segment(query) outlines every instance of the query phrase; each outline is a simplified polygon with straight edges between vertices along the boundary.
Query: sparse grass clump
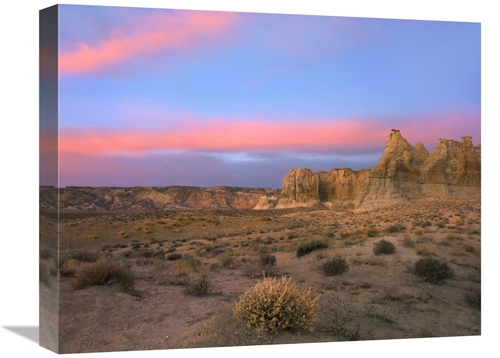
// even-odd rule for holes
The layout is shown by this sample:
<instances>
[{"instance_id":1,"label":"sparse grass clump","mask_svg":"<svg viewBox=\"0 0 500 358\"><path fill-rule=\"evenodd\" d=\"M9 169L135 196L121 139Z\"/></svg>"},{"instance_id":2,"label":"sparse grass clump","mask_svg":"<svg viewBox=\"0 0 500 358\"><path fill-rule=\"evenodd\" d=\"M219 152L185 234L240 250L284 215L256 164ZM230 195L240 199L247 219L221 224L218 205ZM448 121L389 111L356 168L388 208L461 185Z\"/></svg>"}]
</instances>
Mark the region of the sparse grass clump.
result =
<instances>
[{"instance_id":1,"label":"sparse grass clump","mask_svg":"<svg viewBox=\"0 0 500 358\"><path fill-rule=\"evenodd\" d=\"M265 276L270 276L275 274L276 261L277 261L275 256L270 254L265 253L260 255L258 265L262 274Z\"/></svg>"},{"instance_id":2,"label":"sparse grass clump","mask_svg":"<svg viewBox=\"0 0 500 358\"><path fill-rule=\"evenodd\" d=\"M414 248L415 246L415 241L411 239L408 235L406 235L401 239L401 243L402 243L404 247L410 248Z\"/></svg>"},{"instance_id":3,"label":"sparse grass clump","mask_svg":"<svg viewBox=\"0 0 500 358\"><path fill-rule=\"evenodd\" d=\"M388 254L392 254L396 252L396 250L395 246L392 242L384 240L382 240L374 244L374 246L373 251L375 255Z\"/></svg>"},{"instance_id":4,"label":"sparse grass clump","mask_svg":"<svg viewBox=\"0 0 500 358\"><path fill-rule=\"evenodd\" d=\"M388 233L396 233L401 232L406 230L406 227L402 225L398 224L394 225L392 225L387 228L386 231Z\"/></svg>"},{"instance_id":5,"label":"sparse grass clump","mask_svg":"<svg viewBox=\"0 0 500 358\"><path fill-rule=\"evenodd\" d=\"M119 237L122 238L128 238L128 236L125 231L119 231L118 234Z\"/></svg>"},{"instance_id":6,"label":"sparse grass clump","mask_svg":"<svg viewBox=\"0 0 500 358\"><path fill-rule=\"evenodd\" d=\"M377 228L371 227L372 228L368 228L365 232L365 235L368 237L374 237L378 235L379 234L379 230Z\"/></svg>"},{"instance_id":7,"label":"sparse grass clump","mask_svg":"<svg viewBox=\"0 0 500 358\"><path fill-rule=\"evenodd\" d=\"M175 261L172 267L172 271L175 275L180 276L186 276L191 272L193 271L193 267L190 262L184 259L180 259L182 260L175 260Z\"/></svg>"},{"instance_id":8,"label":"sparse grass clump","mask_svg":"<svg viewBox=\"0 0 500 358\"><path fill-rule=\"evenodd\" d=\"M202 297L207 296L212 293L213 289L213 286L209 280L205 277L201 277L201 278L195 280L188 283L183 291L184 294L187 295L198 297Z\"/></svg>"},{"instance_id":9,"label":"sparse grass clump","mask_svg":"<svg viewBox=\"0 0 500 358\"><path fill-rule=\"evenodd\" d=\"M323 239L310 239L299 242L298 245L296 253L297 257L301 257L315 250L326 248L328 248L329 245L327 240Z\"/></svg>"},{"instance_id":10,"label":"sparse grass clump","mask_svg":"<svg viewBox=\"0 0 500 358\"><path fill-rule=\"evenodd\" d=\"M319 296L313 298L311 295L311 290L306 291L298 289L295 284L291 282L291 278L284 277L279 281L275 278L271 279L267 278L250 288L243 294L235 305L233 312L235 316L246 321L248 326L255 326L261 330L276 333L281 330L292 328L299 328L310 329L312 325L312 321L316 314L319 308Z\"/></svg>"},{"instance_id":11,"label":"sparse grass clump","mask_svg":"<svg viewBox=\"0 0 500 358\"><path fill-rule=\"evenodd\" d=\"M222 267L227 269L231 269L235 268L235 261L233 256L227 255L223 255L220 260L221 262Z\"/></svg>"},{"instance_id":12,"label":"sparse grass clump","mask_svg":"<svg viewBox=\"0 0 500 358\"><path fill-rule=\"evenodd\" d=\"M117 283L121 285L124 290L132 290L135 282L135 278L133 272L115 263L102 258L91 265L83 269L78 277L74 287L77 290L99 285L105 285L111 282Z\"/></svg>"},{"instance_id":13,"label":"sparse grass clump","mask_svg":"<svg viewBox=\"0 0 500 358\"><path fill-rule=\"evenodd\" d=\"M349 267L345 259L342 258L338 256L326 262L321 266L323 274L326 276L332 276L342 274L348 271Z\"/></svg>"},{"instance_id":14,"label":"sparse grass clump","mask_svg":"<svg viewBox=\"0 0 500 358\"><path fill-rule=\"evenodd\" d=\"M72 258L72 259L65 261L61 266L60 271L59 269L60 276L65 277L75 277L76 274L80 263L77 259Z\"/></svg>"},{"instance_id":15,"label":"sparse grass clump","mask_svg":"<svg viewBox=\"0 0 500 358\"><path fill-rule=\"evenodd\" d=\"M240 259L241 263L242 270L244 275L252 278L274 276L275 274L276 260L276 256L265 253L261 253L258 259L254 258L250 258L244 257Z\"/></svg>"},{"instance_id":16,"label":"sparse grass clump","mask_svg":"<svg viewBox=\"0 0 500 358\"><path fill-rule=\"evenodd\" d=\"M267 266L271 267L276 266L276 258L274 255L266 254L262 254L259 258L259 265L263 267L267 267Z\"/></svg>"},{"instance_id":17,"label":"sparse grass clump","mask_svg":"<svg viewBox=\"0 0 500 358\"><path fill-rule=\"evenodd\" d=\"M86 251L78 251L73 253L66 256L66 260L68 260L74 259L79 261L80 262L84 262L91 263L95 262L102 256L98 254L98 253ZM66 261L63 258L61 261L62 262Z\"/></svg>"},{"instance_id":18,"label":"sparse grass clump","mask_svg":"<svg viewBox=\"0 0 500 358\"><path fill-rule=\"evenodd\" d=\"M182 254L178 253L171 253L166 256L167 260L172 261L178 260L182 258Z\"/></svg>"},{"instance_id":19,"label":"sparse grass clump","mask_svg":"<svg viewBox=\"0 0 500 358\"><path fill-rule=\"evenodd\" d=\"M420 244L415 247L415 251L418 255L425 256L429 256L431 253L428 247L424 244Z\"/></svg>"},{"instance_id":20,"label":"sparse grass clump","mask_svg":"<svg viewBox=\"0 0 500 358\"><path fill-rule=\"evenodd\" d=\"M414 264L413 271L414 274L425 279L425 281L433 284L437 284L445 280L454 276L454 272L452 268L445 262L440 262L439 260L432 258L425 258L418 261Z\"/></svg>"}]
</instances>

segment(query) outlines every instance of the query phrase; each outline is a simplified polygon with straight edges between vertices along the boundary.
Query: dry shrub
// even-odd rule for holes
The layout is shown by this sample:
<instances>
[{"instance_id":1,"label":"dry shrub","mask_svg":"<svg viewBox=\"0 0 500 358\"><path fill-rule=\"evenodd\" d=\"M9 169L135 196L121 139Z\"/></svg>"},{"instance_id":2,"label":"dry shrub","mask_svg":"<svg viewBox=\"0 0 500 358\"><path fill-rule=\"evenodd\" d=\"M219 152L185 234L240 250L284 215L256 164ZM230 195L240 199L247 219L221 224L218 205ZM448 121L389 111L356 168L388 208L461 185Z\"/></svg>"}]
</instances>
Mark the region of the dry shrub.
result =
<instances>
[{"instance_id":1,"label":"dry shrub","mask_svg":"<svg viewBox=\"0 0 500 358\"><path fill-rule=\"evenodd\" d=\"M311 295L311 288L307 291L298 289L295 284L291 282L291 278L284 277L280 280L266 278L251 288L247 289L236 304L233 311L234 315L246 321L249 327L255 326L261 330L275 333L281 330L292 328L298 328L311 329L313 320L319 308L319 296L313 298Z\"/></svg>"},{"instance_id":2,"label":"dry shrub","mask_svg":"<svg viewBox=\"0 0 500 358\"><path fill-rule=\"evenodd\" d=\"M411 239L408 235L406 235L401 239L401 243L402 243L404 247L410 248L414 248L415 246L415 241Z\"/></svg>"},{"instance_id":3,"label":"dry shrub","mask_svg":"<svg viewBox=\"0 0 500 358\"><path fill-rule=\"evenodd\" d=\"M452 268L445 262L440 262L439 260L431 258L425 258L418 261L414 264L413 273L418 276L424 278L428 282L433 284L437 284L445 280L454 276L454 272Z\"/></svg>"},{"instance_id":4,"label":"dry shrub","mask_svg":"<svg viewBox=\"0 0 500 358\"><path fill-rule=\"evenodd\" d=\"M389 226L386 230L387 233L396 233L401 232L406 230L406 227L402 225L398 224L393 225Z\"/></svg>"},{"instance_id":5,"label":"dry shrub","mask_svg":"<svg viewBox=\"0 0 500 358\"><path fill-rule=\"evenodd\" d=\"M228 269L234 269L236 266L236 264L233 256L227 255L223 255L220 259L222 267Z\"/></svg>"},{"instance_id":6,"label":"dry shrub","mask_svg":"<svg viewBox=\"0 0 500 358\"><path fill-rule=\"evenodd\" d=\"M379 234L379 230L377 228L371 227L372 228L368 228L365 232L365 235L368 237L374 237L378 235Z\"/></svg>"},{"instance_id":7,"label":"dry shrub","mask_svg":"<svg viewBox=\"0 0 500 358\"><path fill-rule=\"evenodd\" d=\"M86 262L90 263L95 262L101 257L98 253L86 251L78 251L70 254L62 255L65 256L60 259L61 264L68 260L75 259L79 261L80 262Z\"/></svg>"},{"instance_id":8,"label":"dry shrub","mask_svg":"<svg viewBox=\"0 0 500 358\"><path fill-rule=\"evenodd\" d=\"M128 235L124 232L126 231L119 231L118 236L121 238L128 238Z\"/></svg>"},{"instance_id":9,"label":"dry shrub","mask_svg":"<svg viewBox=\"0 0 500 358\"><path fill-rule=\"evenodd\" d=\"M321 268L324 275L327 276L331 276L343 274L349 270L349 266L346 261L346 260L341 257L337 256L322 264Z\"/></svg>"},{"instance_id":10,"label":"dry shrub","mask_svg":"<svg viewBox=\"0 0 500 358\"><path fill-rule=\"evenodd\" d=\"M198 336L203 340L193 343L193 348L204 347L218 347L262 345L265 344L272 344L277 337L264 331L262 331L254 327L248 327L243 320L235 319L232 311L234 305L222 302L218 310L215 315L205 321L205 322L198 332Z\"/></svg>"},{"instance_id":11,"label":"dry shrub","mask_svg":"<svg viewBox=\"0 0 500 358\"><path fill-rule=\"evenodd\" d=\"M374 244L374 246L373 251L375 255L388 254L392 254L396 252L396 250L395 246L392 242L384 240L382 240Z\"/></svg>"},{"instance_id":12,"label":"dry shrub","mask_svg":"<svg viewBox=\"0 0 500 358\"><path fill-rule=\"evenodd\" d=\"M321 298L321 307L318 313L317 325L319 330L330 332L334 335L346 338L348 340L356 340L360 339L359 334L360 321L362 314L360 308L355 305L352 298L349 294L342 292L337 291L324 294Z\"/></svg>"},{"instance_id":13,"label":"dry shrub","mask_svg":"<svg viewBox=\"0 0 500 358\"><path fill-rule=\"evenodd\" d=\"M182 259L175 261L174 262L172 269L173 274L177 275L178 276L186 276L191 272L193 271L193 267L189 261Z\"/></svg>"},{"instance_id":14,"label":"dry shrub","mask_svg":"<svg viewBox=\"0 0 500 358\"><path fill-rule=\"evenodd\" d=\"M77 290L99 285L105 285L109 283L118 283L124 290L132 290L135 282L135 278L133 272L118 264L105 259L106 258L101 258L93 264L83 269L77 277L74 287Z\"/></svg>"},{"instance_id":15,"label":"dry shrub","mask_svg":"<svg viewBox=\"0 0 500 358\"><path fill-rule=\"evenodd\" d=\"M261 254L259 258L259 266L263 268L267 271L272 271L275 266L277 261L275 256L270 254Z\"/></svg>"},{"instance_id":16,"label":"dry shrub","mask_svg":"<svg viewBox=\"0 0 500 358\"><path fill-rule=\"evenodd\" d=\"M240 259L241 265L241 269L244 275L248 277L254 278L261 277L274 276L276 271L275 269L275 265L272 264L272 259L260 259L264 256L269 254L262 254L259 259L253 258L248 258L244 257ZM269 255L273 257L275 256Z\"/></svg>"},{"instance_id":17,"label":"dry shrub","mask_svg":"<svg viewBox=\"0 0 500 358\"><path fill-rule=\"evenodd\" d=\"M431 253L427 246L423 244L420 244L415 247L415 252L419 255L423 256L427 256L431 254Z\"/></svg>"},{"instance_id":18,"label":"dry shrub","mask_svg":"<svg viewBox=\"0 0 500 358\"><path fill-rule=\"evenodd\" d=\"M326 248L328 248L329 244L327 240L325 239L307 239L309 240L302 241L298 244L296 253L297 257L300 257L305 255L315 250Z\"/></svg>"},{"instance_id":19,"label":"dry shrub","mask_svg":"<svg viewBox=\"0 0 500 358\"><path fill-rule=\"evenodd\" d=\"M197 279L189 282L188 281L187 285L183 291L183 294L198 297L203 297L208 295L212 293L213 289L213 286L209 280L205 277L201 277Z\"/></svg>"},{"instance_id":20,"label":"dry shrub","mask_svg":"<svg viewBox=\"0 0 500 358\"><path fill-rule=\"evenodd\" d=\"M178 260L182 258L182 254L178 253L171 253L166 256L167 260L172 261Z\"/></svg>"},{"instance_id":21,"label":"dry shrub","mask_svg":"<svg viewBox=\"0 0 500 358\"><path fill-rule=\"evenodd\" d=\"M80 263L81 262L76 259L73 258L63 263L59 271L61 276L64 277L75 277L76 274L79 267Z\"/></svg>"},{"instance_id":22,"label":"dry shrub","mask_svg":"<svg viewBox=\"0 0 500 358\"><path fill-rule=\"evenodd\" d=\"M415 229L414 233L418 236L422 236L424 234L424 230L420 229Z\"/></svg>"}]
</instances>

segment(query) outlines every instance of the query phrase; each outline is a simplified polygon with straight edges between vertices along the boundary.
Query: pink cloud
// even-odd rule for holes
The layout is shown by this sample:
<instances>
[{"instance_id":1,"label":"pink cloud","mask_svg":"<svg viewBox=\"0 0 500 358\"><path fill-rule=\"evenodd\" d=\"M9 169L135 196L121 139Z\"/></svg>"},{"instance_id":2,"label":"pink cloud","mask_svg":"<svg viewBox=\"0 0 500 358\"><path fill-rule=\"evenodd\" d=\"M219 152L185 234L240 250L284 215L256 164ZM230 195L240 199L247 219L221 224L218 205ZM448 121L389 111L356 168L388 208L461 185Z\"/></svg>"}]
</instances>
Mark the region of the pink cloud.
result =
<instances>
[{"instance_id":1,"label":"pink cloud","mask_svg":"<svg viewBox=\"0 0 500 358\"><path fill-rule=\"evenodd\" d=\"M245 121L241 122L232 122L228 120L217 120L191 127L179 128L175 130L162 130L158 128L151 128L142 130L114 129L61 129L60 145L61 155L80 154L96 156L122 154L134 155L153 151L176 150L238 151L278 151L305 148L338 147L354 147L379 142L387 131L385 128L376 129L370 124L371 130L366 130L366 124L349 122L335 123L272 123Z\"/></svg>"},{"instance_id":2,"label":"pink cloud","mask_svg":"<svg viewBox=\"0 0 500 358\"><path fill-rule=\"evenodd\" d=\"M63 128L60 133L60 156L77 155L101 156L120 155L141 155L145 153L178 150L195 150L231 152L258 151L278 152L293 151L344 151L382 147L392 128L400 129L403 136L414 146L417 142L424 142L427 146L437 144L438 138L455 139L459 140L462 135L472 135L475 144L480 143L480 128L468 119L461 116L450 116L445 118L439 117L430 117L400 122L379 120L309 121L278 122L215 120L194 124L190 121L185 121L183 125L168 129L156 128L113 129L107 128L81 129Z\"/></svg>"},{"instance_id":3,"label":"pink cloud","mask_svg":"<svg viewBox=\"0 0 500 358\"><path fill-rule=\"evenodd\" d=\"M118 63L123 62L135 56L157 52L167 49L187 49L197 45L203 39L217 40L229 34L229 29L236 20L237 14L229 12L193 12L176 12L165 15L156 15L146 19L140 19L143 25L134 27L130 30L114 29L107 38L96 44L79 43L75 45L71 51L62 51L59 56L59 70L61 74L74 74L94 72L102 70Z\"/></svg>"}]
</instances>

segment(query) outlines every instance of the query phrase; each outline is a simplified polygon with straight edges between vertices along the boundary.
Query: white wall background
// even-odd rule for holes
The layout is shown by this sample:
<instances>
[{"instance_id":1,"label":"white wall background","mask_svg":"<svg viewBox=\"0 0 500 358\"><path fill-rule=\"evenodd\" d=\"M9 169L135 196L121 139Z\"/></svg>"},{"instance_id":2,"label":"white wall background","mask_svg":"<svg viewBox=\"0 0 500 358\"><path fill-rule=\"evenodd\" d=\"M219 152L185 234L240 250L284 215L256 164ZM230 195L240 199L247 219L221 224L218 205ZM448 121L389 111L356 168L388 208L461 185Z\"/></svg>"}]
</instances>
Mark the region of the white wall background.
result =
<instances>
[{"instance_id":1,"label":"white wall background","mask_svg":"<svg viewBox=\"0 0 500 358\"><path fill-rule=\"evenodd\" d=\"M305 1L261 0L167 0L161 1L147 0L83 1L64 1L65 4L125 6L304 14L482 22L482 112L483 202L482 206L483 300L483 328L481 337L467 337L293 345L162 351L99 353L99 357L181 357L209 356L230 357L243 354L273 356L309 357L313 354L341 357L366 356L371 357L420 357L424 356L475 357L491 357L498 353L498 346L495 342L498 331L498 305L495 294L498 281L499 266L495 262L498 251L499 231L495 224L498 193L493 165L498 165L496 139L499 117L500 91L498 87L500 58L498 53L500 29L496 2L491 0L348 0L309 0ZM0 355L4 357L49 357L55 354L40 347L32 341L5 328L16 326L38 326L38 79L38 11L57 2L43 0L8 1L1 10L0 75L0 211Z\"/></svg>"}]
</instances>

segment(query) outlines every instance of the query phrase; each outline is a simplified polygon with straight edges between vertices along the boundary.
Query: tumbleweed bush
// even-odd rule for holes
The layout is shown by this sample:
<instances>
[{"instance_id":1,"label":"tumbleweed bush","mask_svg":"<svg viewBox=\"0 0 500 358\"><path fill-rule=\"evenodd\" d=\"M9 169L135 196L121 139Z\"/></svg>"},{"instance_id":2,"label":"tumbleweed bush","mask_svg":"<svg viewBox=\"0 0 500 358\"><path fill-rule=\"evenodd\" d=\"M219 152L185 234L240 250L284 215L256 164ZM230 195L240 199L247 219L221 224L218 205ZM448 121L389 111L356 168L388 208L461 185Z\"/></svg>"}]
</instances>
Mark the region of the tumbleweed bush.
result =
<instances>
[{"instance_id":1,"label":"tumbleweed bush","mask_svg":"<svg viewBox=\"0 0 500 358\"><path fill-rule=\"evenodd\" d=\"M246 321L249 327L254 326L261 330L276 333L281 330L292 328L298 328L311 329L312 321L316 314L319 308L319 296L315 297L311 297L311 289L307 290L298 289L295 284L291 282L291 278L284 277L280 280L265 278L265 279L246 291L235 305L233 312L234 315Z\"/></svg>"}]
</instances>

